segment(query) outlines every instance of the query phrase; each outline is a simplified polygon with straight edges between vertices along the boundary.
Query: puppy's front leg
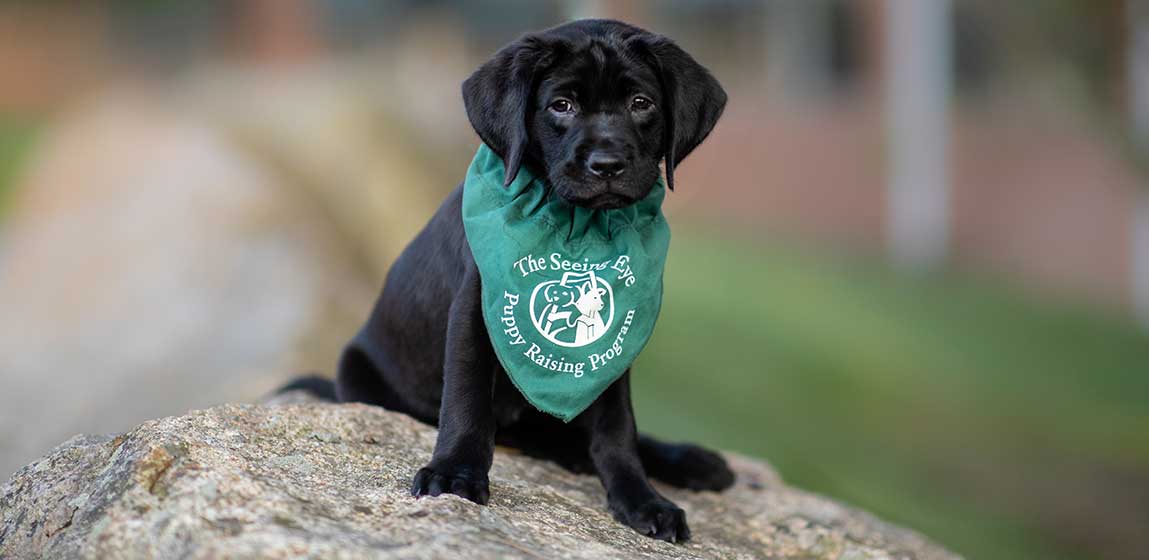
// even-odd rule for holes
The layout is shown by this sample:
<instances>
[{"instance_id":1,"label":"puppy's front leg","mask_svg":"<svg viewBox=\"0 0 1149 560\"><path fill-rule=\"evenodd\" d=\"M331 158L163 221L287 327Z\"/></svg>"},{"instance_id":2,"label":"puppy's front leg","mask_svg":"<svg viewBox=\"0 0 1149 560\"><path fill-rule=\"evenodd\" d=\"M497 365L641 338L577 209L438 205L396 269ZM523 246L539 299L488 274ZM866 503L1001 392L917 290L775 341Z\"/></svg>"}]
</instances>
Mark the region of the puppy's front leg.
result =
<instances>
[{"instance_id":1,"label":"puppy's front leg","mask_svg":"<svg viewBox=\"0 0 1149 560\"><path fill-rule=\"evenodd\" d=\"M629 370L613 384L578 418L588 431L590 444L589 453L607 493L609 508L617 520L649 536L672 542L686 541L691 537L683 510L656 492L649 482L639 456L637 444L637 434L629 390Z\"/></svg>"},{"instance_id":2,"label":"puppy's front leg","mask_svg":"<svg viewBox=\"0 0 1149 560\"><path fill-rule=\"evenodd\" d=\"M493 351L484 327L481 311L481 282L476 265L470 263L463 282L450 307L448 323L443 391L439 417L439 431L431 462L416 473L411 491L414 496L436 496L444 492L451 493L481 504L487 503L489 496L488 474L493 458L495 427L492 409L492 395L494 374Z\"/></svg>"}]
</instances>

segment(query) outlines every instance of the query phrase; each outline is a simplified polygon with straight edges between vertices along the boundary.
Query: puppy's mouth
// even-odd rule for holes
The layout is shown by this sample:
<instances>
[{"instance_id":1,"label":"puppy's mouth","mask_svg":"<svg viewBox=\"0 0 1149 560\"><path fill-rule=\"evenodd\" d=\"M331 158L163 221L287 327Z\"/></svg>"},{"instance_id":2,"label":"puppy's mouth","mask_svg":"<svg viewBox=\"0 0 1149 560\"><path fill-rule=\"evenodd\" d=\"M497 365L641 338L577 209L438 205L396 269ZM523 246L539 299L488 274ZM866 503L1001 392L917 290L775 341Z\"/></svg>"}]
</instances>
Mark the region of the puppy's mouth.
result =
<instances>
[{"instance_id":1,"label":"puppy's mouth","mask_svg":"<svg viewBox=\"0 0 1149 560\"><path fill-rule=\"evenodd\" d=\"M592 209L613 209L622 208L632 204L636 201L631 197L616 193L604 193L595 196L579 205Z\"/></svg>"},{"instance_id":2,"label":"puppy's mouth","mask_svg":"<svg viewBox=\"0 0 1149 560\"><path fill-rule=\"evenodd\" d=\"M556 194L571 205L594 210L606 210L623 208L634 205L648 194L657 180L656 174L648 179L646 174L635 174L623 181L595 179L580 175L572 175L568 173L562 173L550 178ZM647 188L642 188L638 185L646 185Z\"/></svg>"},{"instance_id":3,"label":"puppy's mouth","mask_svg":"<svg viewBox=\"0 0 1149 560\"><path fill-rule=\"evenodd\" d=\"M637 198L619 192L609 191L594 194L573 192L569 189L561 186L556 189L557 194L567 202L575 206L595 210L604 210L624 208L637 202Z\"/></svg>"}]
</instances>

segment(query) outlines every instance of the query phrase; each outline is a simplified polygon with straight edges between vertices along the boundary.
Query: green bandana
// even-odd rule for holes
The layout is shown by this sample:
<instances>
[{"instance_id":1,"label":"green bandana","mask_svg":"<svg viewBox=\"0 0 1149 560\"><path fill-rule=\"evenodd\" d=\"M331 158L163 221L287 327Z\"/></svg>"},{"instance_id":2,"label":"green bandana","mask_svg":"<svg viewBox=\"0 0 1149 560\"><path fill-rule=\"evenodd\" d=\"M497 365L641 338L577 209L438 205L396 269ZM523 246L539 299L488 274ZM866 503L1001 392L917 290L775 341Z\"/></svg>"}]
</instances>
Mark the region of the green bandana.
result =
<instances>
[{"instance_id":1,"label":"green bandana","mask_svg":"<svg viewBox=\"0 0 1149 560\"><path fill-rule=\"evenodd\" d=\"M511 185L504 187L504 162L485 145L480 146L465 179L462 207L463 226L481 276L483 317L495 352L506 372L527 400L540 410L569 422L586 408L632 364L651 336L661 304L663 270L671 234L660 208L665 192L660 179L648 196L627 208L608 210L593 210L574 206L557 197L544 179L522 168Z\"/></svg>"}]
</instances>

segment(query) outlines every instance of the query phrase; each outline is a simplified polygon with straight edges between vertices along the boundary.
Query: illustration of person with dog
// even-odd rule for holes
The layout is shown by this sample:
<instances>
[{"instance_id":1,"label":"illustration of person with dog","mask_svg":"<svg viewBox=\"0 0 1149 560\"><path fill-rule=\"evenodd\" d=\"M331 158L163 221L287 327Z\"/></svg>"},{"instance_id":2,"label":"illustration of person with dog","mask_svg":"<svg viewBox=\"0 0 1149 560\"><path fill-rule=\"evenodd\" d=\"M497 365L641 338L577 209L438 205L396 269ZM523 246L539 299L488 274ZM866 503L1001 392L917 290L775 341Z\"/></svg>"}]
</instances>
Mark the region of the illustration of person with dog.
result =
<instances>
[{"instance_id":1,"label":"illustration of person with dog","mask_svg":"<svg viewBox=\"0 0 1149 560\"><path fill-rule=\"evenodd\" d=\"M542 329L543 334L553 340L557 340L558 333L574 327L575 336L572 345L581 346L593 342L604 334L605 326L601 313L605 306L603 296L608 292L598 285L600 281L592 270L586 273L566 272L557 286L567 289L562 294L567 296L567 302L562 303L562 295L552 295L549 285L543 292L548 303L541 316L546 319ZM571 311L570 307L579 312L577 316Z\"/></svg>"}]
</instances>

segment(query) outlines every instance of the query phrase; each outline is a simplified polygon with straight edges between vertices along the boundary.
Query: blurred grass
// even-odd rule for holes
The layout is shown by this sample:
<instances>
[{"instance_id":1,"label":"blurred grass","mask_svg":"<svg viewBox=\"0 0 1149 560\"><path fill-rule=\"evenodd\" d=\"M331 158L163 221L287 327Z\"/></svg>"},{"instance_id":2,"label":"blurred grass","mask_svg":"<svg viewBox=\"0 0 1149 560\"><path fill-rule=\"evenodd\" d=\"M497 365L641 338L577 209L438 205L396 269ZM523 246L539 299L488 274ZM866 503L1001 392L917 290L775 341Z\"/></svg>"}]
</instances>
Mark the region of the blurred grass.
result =
<instances>
[{"instance_id":1,"label":"blurred grass","mask_svg":"<svg viewBox=\"0 0 1149 560\"><path fill-rule=\"evenodd\" d=\"M1092 534L1090 526L1112 531L1144 519L1134 491L1113 482L1118 474L1129 484L1149 483L1149 339L1129 324L1076 310L1044 305L995 284L947 275L913 280L872 262L823 258L677 230L667 270L664 311L652 341L637 365L633 381L639 425L668 439L699 441L769 459L790 483L845 500L895 522L913 527L970 558L1076 558L1096 551L1112 534Z\"/></svg>"},{"instance_id":2,"label":"blurred grass","mask_svg":"<svg viewBox=\"0 0 1149 560\"><path fill-rule=\"evenodd\" d=\"M30 152L39 128L36 123L27 119L11 117L0 115L0 220L5 215L10 194L24 162Z\"/></svg>"}]
</instances>

